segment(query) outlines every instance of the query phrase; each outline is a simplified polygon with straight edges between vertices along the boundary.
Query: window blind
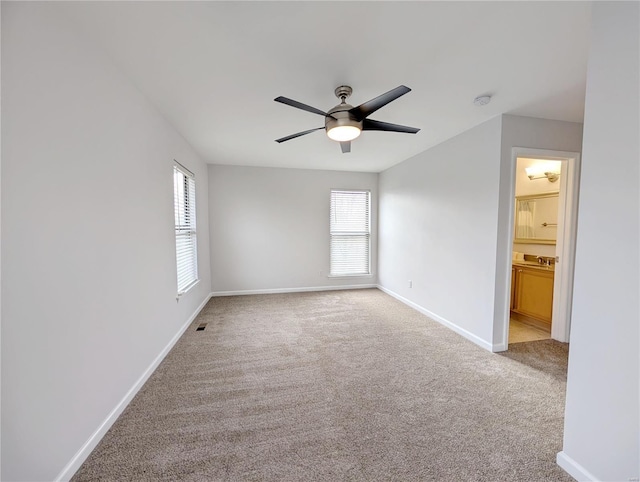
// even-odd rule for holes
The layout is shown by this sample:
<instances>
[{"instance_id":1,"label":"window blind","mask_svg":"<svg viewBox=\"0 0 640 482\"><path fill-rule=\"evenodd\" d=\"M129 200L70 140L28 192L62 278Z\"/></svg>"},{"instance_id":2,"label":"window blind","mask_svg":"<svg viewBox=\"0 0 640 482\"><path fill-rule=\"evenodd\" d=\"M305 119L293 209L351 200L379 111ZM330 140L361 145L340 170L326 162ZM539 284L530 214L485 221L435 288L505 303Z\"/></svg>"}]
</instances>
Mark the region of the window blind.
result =
<instances>
[{"instance_id":1,"label":"window blind","mask_svg":"<svg viewBox=\"0 0 640 482\"><path fill-rule=\"evenodd\" d=\"M187 291L197 280L197 251L196 228L195 183L194 175L174 164L174 199L177 275L177 289L179 295Z\"/></svg>"},{"instance_id":2,"label":"window blind","mask_svg":"<svg viewBox=\"0 0 640 482\"><path fill-rule=\"evenodd\" d=\"M330 206L330 273L334 276L366 275L370 273L370 195L369 191L332 190Z\"/></svg>"}]
</instances>

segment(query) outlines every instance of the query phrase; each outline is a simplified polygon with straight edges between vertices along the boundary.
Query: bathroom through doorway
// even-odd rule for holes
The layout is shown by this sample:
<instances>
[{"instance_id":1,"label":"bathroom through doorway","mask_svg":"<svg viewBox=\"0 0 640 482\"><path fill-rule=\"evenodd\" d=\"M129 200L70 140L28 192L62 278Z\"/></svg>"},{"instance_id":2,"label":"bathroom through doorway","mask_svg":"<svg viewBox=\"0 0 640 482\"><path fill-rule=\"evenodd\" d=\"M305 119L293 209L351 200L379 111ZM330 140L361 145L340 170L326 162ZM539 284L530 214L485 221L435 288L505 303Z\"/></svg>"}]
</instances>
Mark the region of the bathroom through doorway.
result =
<instances>
[{"instance_id":1,"label":"bathroom through doorway","mask_svg":"<svg viewBox=\"0 0 640 482\"><path fill-rule=\"evenodd\" d=\"M510 218L512 238L511 251L511 275L504 324L504 339L508 344L546 339L550 338L563 342L569 342L573 280L580 159L578 153L519 148L514 148L512 155L513 180L512 213Z\"/></svg>"}]
</instances>

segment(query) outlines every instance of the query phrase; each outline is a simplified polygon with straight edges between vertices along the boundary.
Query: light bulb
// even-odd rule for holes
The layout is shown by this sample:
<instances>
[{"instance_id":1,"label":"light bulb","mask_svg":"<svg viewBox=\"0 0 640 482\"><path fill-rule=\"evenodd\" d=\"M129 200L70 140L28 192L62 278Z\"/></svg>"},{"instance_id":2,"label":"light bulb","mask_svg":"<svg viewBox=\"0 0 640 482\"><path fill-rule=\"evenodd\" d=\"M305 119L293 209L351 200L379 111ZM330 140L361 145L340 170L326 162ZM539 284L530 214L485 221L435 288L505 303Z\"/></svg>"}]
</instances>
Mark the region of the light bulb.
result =
<instances>
[{"instance_id":1,"label":"light bulb","mask_svg":"<svg viewBox=\"0 0 640 482\"><path fill-rule=\"evenodd\" d=\"M525 169L526 175L530 178L532 178L540 174L541 174L540 170L532 167L528 167L526 168Z\"/></svg>"},{"instance_id":2,"label":"light bulb","mask_svg":"<svg viewBox=\"0 0 640 482\"><path fill-rule=\"evenodd\" d=\"M350 141L356 138L360 135L361 131L358 127L346 125L334 127L327 132L328 137L334 141L343 142Z\"/></svg>"}]
</instances>

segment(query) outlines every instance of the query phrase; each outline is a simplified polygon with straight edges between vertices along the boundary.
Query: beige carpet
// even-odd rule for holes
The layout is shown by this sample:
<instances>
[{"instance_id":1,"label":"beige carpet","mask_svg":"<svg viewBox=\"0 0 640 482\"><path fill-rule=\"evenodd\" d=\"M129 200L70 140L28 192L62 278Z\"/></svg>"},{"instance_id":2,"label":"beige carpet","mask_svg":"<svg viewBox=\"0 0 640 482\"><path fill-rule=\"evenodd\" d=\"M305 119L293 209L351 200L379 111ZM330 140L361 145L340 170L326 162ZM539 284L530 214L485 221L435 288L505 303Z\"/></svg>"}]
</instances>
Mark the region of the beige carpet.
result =
<instances>
[{"instance_id":1,"label":"beige carpet","mask_svg":"<svg viewBox=\"0 0 640 482\"><path fill-rule=\"evenodd\" d=\"M341 481L526 481L573 480L555 465L555 455L561 449L567 345L546 341L512 345L507 356L489 353L376 289L347 291L213 298L76 474L73 480ZM205 331L196 331L197 324L209 323Z\"/></svg>"}]
</instances>

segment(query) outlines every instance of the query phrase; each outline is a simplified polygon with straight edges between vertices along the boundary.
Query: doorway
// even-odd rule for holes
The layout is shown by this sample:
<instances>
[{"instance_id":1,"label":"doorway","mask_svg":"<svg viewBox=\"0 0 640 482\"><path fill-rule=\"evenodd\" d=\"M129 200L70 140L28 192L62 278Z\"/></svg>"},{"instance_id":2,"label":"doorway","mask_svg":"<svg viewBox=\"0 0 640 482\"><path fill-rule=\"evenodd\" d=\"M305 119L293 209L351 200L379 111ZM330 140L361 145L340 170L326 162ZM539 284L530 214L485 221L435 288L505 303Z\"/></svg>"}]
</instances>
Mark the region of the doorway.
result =
<instances>
[{"instance_id":1,"label":"doorway","mask_svg":"<svg viewBox=\"0 0 640 482\"><path fill-rule=\"evenodd\" d=\"M578 153L524 148L513 148L512 153L512 206L510 212L510 230L512 234L510 275L507 287L505 314L503 322L504 348L508 349L509 343L549 338L568 343L570 333L579 179L580 157ZM552 203L556 203L556 219L550 207ZM510 323L514 317L516 323Z\"/></svg>"}]
</instances>

